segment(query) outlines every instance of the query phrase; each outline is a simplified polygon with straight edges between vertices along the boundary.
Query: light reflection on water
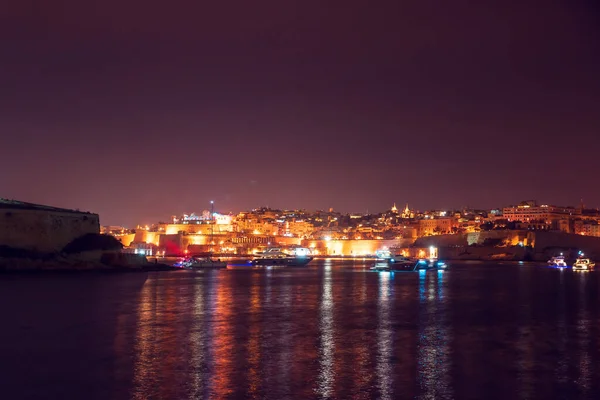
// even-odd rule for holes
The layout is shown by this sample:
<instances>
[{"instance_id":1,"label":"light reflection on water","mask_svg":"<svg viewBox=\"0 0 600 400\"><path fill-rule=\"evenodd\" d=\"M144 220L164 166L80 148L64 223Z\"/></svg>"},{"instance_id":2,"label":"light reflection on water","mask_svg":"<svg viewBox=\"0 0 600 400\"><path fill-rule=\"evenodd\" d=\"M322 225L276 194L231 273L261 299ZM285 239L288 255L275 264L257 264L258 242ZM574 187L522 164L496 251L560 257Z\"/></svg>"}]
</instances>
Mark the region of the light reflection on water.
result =
<instances>
[{"instance_id":1,"label":"light reflection on water","mask_svg":"<svg viewBox=\"0 0 600 400\"><path fill-rule=\"evenodd\" d=\"M448 312L444 298L444 285L445 271L440 271L429 273L419 271L419 286L420 300L419 305L418 362L418 379L421 393L418 397L424 399L433 399L440 398L447 399L452 398L449 373L451 366L451 361L449 351L449 344L452 339L448 326Z\"/></svg>"},{"instance_id":2,"label":"light reflection on water","mask_svg":"<svg viewBox=\"0 0 600 400\"><path fill-rule=\"evenodd\" d=\"M393 351L393 335L390 318L393 286L390 281L395 274L388 272L383 272L379 274L380 281L379 290L378 313L377 338L377 377L379 393L379 398L384 399L392 399L393 373L391 362Z\"/></svg>"},{"instance_id":3,"label":"light reflection on water","mask_svg":"<svg viewBox=\"0 0 600 400\"><path fill-rule=\"evenodd\" d=\"M250 269L150 274L145 283L116 290L114 278L94 277L92 290L83 290L80 278L58 278L33 284L26 278L0 281L0 301L15 307L4 311L0 333L2 398L170 399L225 398L273 399L300 398L364 399L540 398L551 399L600 398L600 273L579 273L532 266L479 264L456 266L446 272L378 273L368 271L368 265L330 262L311 264L308 268ZM56 370L53 380L42 378ZM135 276L120 277L125 284ZM65 382L59 376L78 377ZM35 307L27 304L36 298Z\"/></svg>"},{"instance_id":4,"label":"light reflection on water","mask_svg":"<svg viewBox=\"0 0 600 400\"><path fill-rule=\"evenodd\" d=\"M567 327L567 303L565 281L565 273L563 269L561 269L557 296L557 324L558 344L557 348L560 353L565 355L558 362L555 371L555 379L563 385L567 382L568 377L569 355L567 351L568 334ZM528 382L529 389L528 393L531 397L531 382ZM522 290L528 290L524 286Z\"/></svg>"},{"instance_id":5,"label":"light reflection on water","mask_svg":"<svg viewBox=\"0 0 600 400\"><path fill-rule=\"evenodd\" d=\"M517 336L517 347L519 356L518 365L518 378L520 385L519 397L522 399L530 399L534 394L535 389L533 385L533 380L535 353L535 332L532 326L532 304L530 299L531 293L531 280L527 270L519 274L519 294Z\"/></svg>"},{"instance_id":6,"label":"light reflection on water","mask_svg":"<svg viewBox=\"0 0 600 400\"><path fill-rule=\"evenodd\" d=\"M206 326L204 293L205 287L202 285L194 285L193 290L193 303L192 310L194 318L189 337L190 356L189 361L191 396L199 398L205 395L205 382L203 374L203 366L207 363L206 344L208 340L207 332L210 328Z\"/></svg>"},{"instance_id":7,"label":"light reflection on water","mask_svg":"<svg viewBox=\"0 0 600 400\"><path fill-rule=\"evenodd\" d=\"M576 382L580 389L582 396L587 397L591 382L592 366L590 356L588 349L590 345L590 321L589 310L587 306L586 291L586 283L590 272L584 271L578 275L579 283L579 288L577 322L577 328L579 363L579 376Z\"/></svg>"},{"instance_id":8,"label":"light reflection on water","mask_svg":"<svg viewBox=\"0 0 600 400\"><path fill-rule=\"evenodd\" d=\"M334 307L332 285L332 268L330 262L324 264L324 275L322 285L322 291L320 307L320 327L319 362L318 385L316 389L317 394L324 398L328 398L332 396L335 377L334 366L334 353L335 349L334 332Z\"/></svg>"},{"instance_id":9,"label":"light reflection on water","mask_svg":"<svg viewBox=\"0 0 600 400\"><path fill-rule=\"evenodd\" d=\"M247 393L252 398L257 397L260 392L261 380L260 362L262 354L261 347L261 328L260 319L262 304L260 296L260 286L258 281L261 277L257 274L253 274L251 278L252 284L250 298L250 306L249 335L247 347L248 357L248 386Z\"/></svg>"}]
</instances>

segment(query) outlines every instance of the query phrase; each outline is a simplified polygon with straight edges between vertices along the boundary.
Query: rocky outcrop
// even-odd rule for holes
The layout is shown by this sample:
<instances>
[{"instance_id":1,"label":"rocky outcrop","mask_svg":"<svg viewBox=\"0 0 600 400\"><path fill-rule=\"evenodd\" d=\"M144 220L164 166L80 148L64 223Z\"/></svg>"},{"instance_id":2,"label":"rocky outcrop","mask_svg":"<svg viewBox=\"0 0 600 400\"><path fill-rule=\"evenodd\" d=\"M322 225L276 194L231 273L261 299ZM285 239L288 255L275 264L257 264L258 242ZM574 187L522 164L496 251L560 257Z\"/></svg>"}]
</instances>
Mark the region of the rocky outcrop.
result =
<instances>
[{"instance_id":1,"label":"rocky outcrop","mask_svg":"<svg viewBox=\"0 0 600 400\"><path fill-rule=\"evenodd\" d=\"M63 253L72 254L94 251L119 251L123 248L123 244L116 239L115 237L108 235L93 233L88 233L75 239L66 245L62 250Z\"/></svg>"},{"instance_id":2,"label":"rocky outcrop","mask_svg":"<svg viewBox=\"0 0 600 400\"><path fill-rule=\"evenodd\" d=\"M121 270L125 271L144 270L148 267L156 268L155 264L150 264L145 256L134 254L125 254L120 252L121 244L113 238L102 235L94 234L83 236L81 240L76 240L67 245L68 251L57 253L43 253L25 249L14 248L6 246L0 246L0 271L78 271L109 270Z\"/></svg>"}]
</instances>

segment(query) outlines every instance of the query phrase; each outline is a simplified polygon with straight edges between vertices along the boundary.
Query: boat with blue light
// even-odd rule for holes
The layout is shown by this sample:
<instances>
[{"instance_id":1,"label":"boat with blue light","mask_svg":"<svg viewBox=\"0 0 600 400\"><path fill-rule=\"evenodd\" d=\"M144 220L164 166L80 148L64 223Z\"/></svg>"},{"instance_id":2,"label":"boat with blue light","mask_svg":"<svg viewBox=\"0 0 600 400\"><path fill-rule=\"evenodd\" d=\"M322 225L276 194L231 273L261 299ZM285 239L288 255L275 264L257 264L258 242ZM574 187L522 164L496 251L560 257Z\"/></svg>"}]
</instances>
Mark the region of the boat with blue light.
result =
<instances>
[{"instance_id":1,"label":"boat with blue light","mask_svg":"<svg viewBox=\"0 0 600 400\"><path fill-rule=\"evenodd\" d=\"M218 269L227 267L227 263L218 259L216 260L208 256L204 257L186 257L180 259L172 266L185 269Z\"/></svg>"},{"instance_id":2,"label":"boat with blue light","mask_svg":"<svg viewBox=\"0 0 600 400\"><path fill-rule=\"evenodd\" d=\"M414 259L403 257L400 259L393 258L391 259L377 262L369 269L375 271L384 271L407 272L411 272L423 270L445 270L448 268L448 264L443 261L435 259L427 260L429 259Z\"/></svg>"},{"instance_id":3,"label":"boat with blue light","mask_svg":"<svg viewBox=\"0 0 600 400\"><path fill-rule=\"evenodd\" d=\"M305 266L313 260L313 258L310 254L310 250L306 248L295 248L292 253L288 252L276 247L266 249L264 252L258 254L255 258L251 260L251 265L256 266Z\"/></svg>"},{"instance_id":4,"label":"boat with blue light","mask_svg":"<svg viewBox=\"0 0 600 400\"><path fill-rule=\"evenodd\" d=\"M402 254L393 254L387 247L376 251L377 262L369 269L376 271L397 271L401 272L408 271L431 270L444 270L448 268L447 264L437 258L438 250L436 247L430 245L428 258L416 258L408 257Z\"/></svg>"},{"instance_id":5,"label":"boat with blue light","mask_svg":"<svg viewBox=\"0 0 600 400\"><path fill-rule=\"evenodd\" d=\"M549 266L559 268L566 268L567 264L565 260L565 257L561 254L562 255L552 257L547 263Z\"/></svg>"}]
</instances>

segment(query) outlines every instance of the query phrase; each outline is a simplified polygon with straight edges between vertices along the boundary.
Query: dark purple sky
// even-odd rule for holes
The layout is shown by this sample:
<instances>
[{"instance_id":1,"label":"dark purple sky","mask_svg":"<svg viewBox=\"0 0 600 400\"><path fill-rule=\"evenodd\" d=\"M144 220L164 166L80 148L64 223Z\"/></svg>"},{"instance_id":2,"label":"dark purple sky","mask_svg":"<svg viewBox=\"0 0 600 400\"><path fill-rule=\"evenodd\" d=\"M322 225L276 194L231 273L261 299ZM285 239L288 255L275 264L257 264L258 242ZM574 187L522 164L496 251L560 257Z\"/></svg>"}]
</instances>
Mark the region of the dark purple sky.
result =
<instances>
[{"instance_id":1,"label":"dark purple sky","mask_svg":"<svg viewBox=\"0 0 600 400\"><path fill-rule=\"evenodd\" d=\"M93 0L13 1L0 7L0 133L0 196L98 212L104 225L150 223L183 212L201 211L214 198L218 211L237 211L264 205L286 208L332 208L344 211L384 210L394 202L426 208L501 206L532 198L552 203L575 204L583 197L588 206L600 206L599 167L600 113L600 9L592 0L522 1L483 0L301 1Z\"/></svg>"}]
</instances>

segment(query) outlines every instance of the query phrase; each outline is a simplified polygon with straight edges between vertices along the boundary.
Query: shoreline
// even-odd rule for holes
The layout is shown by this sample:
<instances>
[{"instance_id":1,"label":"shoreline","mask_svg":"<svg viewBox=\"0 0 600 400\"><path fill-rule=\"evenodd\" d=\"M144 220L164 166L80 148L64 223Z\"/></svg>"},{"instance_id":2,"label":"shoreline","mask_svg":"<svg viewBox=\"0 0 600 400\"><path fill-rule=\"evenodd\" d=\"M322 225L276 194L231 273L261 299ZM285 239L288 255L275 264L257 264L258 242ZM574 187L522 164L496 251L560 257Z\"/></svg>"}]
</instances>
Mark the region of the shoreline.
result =
<instances>
[{"instance_id":1,"label":"shoreline","mask_svg":"<svg viewBox=\"0 0 600 400\"><path fill-rule=\"evenodd\" d=\"M148 264L148 266L133 267L113 266L108 265L102 266L96 266L88 268L70 267L70 266L54 268L0 268L0 276L5 275L28 275L51 274L111 274L134 273L160 272L165 271L176 271L181 269L164 264Z\"/></svg>"}]
</instances>

